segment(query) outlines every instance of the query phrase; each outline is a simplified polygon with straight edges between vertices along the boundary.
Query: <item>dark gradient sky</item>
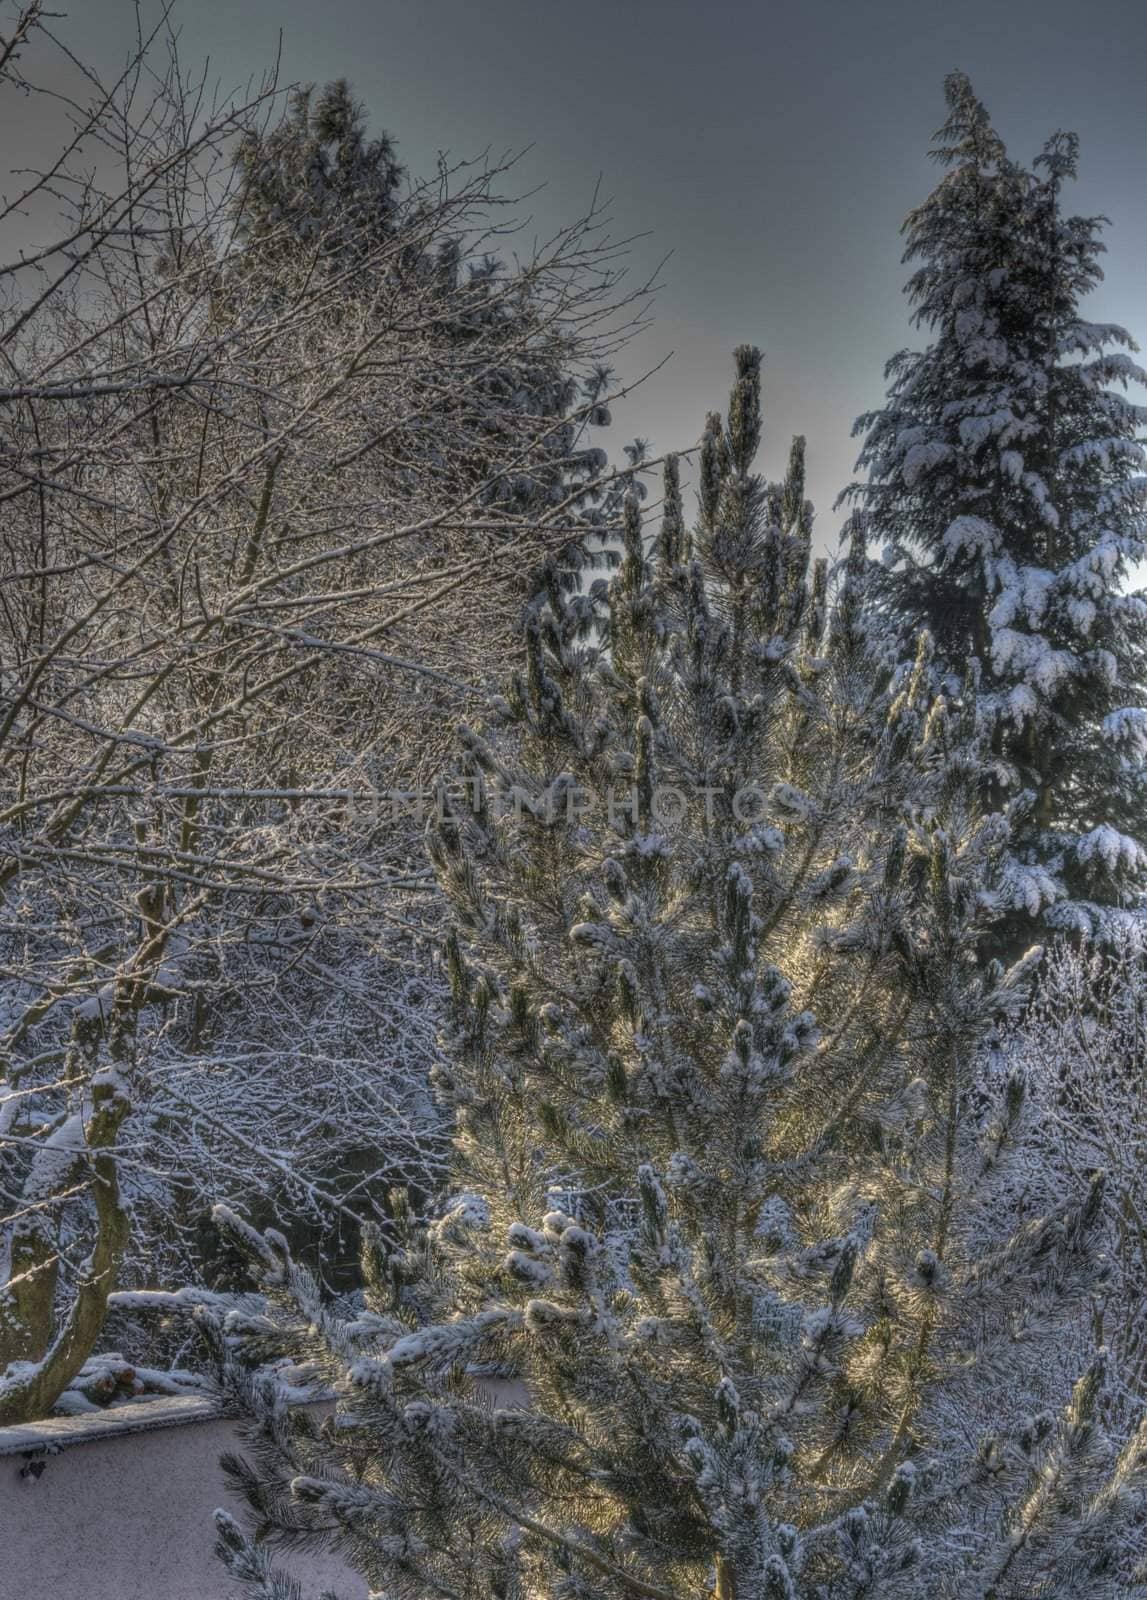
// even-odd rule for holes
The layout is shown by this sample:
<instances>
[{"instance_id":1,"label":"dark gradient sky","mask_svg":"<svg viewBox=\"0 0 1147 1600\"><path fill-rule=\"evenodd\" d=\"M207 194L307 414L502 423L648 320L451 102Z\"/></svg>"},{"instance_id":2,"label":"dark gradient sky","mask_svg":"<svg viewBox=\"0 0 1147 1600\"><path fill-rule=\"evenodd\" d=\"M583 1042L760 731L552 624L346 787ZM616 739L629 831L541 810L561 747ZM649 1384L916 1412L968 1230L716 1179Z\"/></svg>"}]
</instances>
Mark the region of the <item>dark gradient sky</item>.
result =
<instances>
[{"instance_id":1,"label":"dark gradient sky","mask_svg":"<svg viewBox=\"0 0 1147 1600\"><path fill-rule=\"evenodd\" d=\"M915 337L908 323L898 225L936 180L925 150L943 116L942 79L955 66L967 71L1011 149L1028 159L1056 127L1074 128L1082 138L1082 176L1071 197L1077 209L1109 215L1107 281L1088 306L1095 319L1121 321L1147 343L1147 6L1131 0L852 0L801 0L800 4L582 0L575 6L523 0L185 0L180 12L183 54L189 61L209 53L221 78L237 82L273 55L282 29L284 78L319 80L345 74L413 171L427 170L440 148L460 156L533 144L519 169L521 186L547 185L529 204L539 230L582 211L600 173L620 231L650 234L635 250L635 273L671 251L654 325L627 354L622 368L632 374L673 350L669 366L616 411L618 442L642 433L661 450L695 442L706 409L724 403L732 345L751 340L766 350L766 468L779 471L793 431L808 434L810 478L822 540L834 539L838 522L830 503L850 475L856 448L848 433L856 413L881 399L883 361ZM130 0L87 0L60 29L108 65L121 54L131 32Z\"/></svg>"}]
</instances>

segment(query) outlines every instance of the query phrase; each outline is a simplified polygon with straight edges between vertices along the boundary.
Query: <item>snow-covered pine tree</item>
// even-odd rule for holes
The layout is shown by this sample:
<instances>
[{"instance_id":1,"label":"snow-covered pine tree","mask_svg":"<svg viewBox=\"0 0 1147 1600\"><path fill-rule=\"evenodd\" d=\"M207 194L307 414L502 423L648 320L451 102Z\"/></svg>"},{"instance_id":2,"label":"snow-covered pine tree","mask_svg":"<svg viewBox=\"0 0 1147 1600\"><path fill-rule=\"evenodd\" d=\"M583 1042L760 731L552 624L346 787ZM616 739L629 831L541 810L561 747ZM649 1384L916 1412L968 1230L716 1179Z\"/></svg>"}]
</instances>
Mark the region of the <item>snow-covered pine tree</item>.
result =
<instances>
[{"instance_id":1,"label":"snow-covered pine tree","mask_svg":"<svg viewBox=\"0 0 1147 1600\"><path fill-rule=\"evenodd\" d=\"M1142 1592L1114 1569L1117 1546L1142 1505L1147 1433L1113 1460L1095 1418L1104 1358L1062 1386L1053 1352L1103 1264L1091 1242L1102 1191L1098 1178L1050 1214L1022 1219L998 1208L999 1175L1024 1104L1023 1078L1011 1078L987 1117L967 1097L983 1029L1022 1000L1030 959L1008 973L975 959L1007 841L1000 818L978 816L968 710L927 699L928 654L898 683L869 647L862 525L829 609L822 566L807 584L810 525L798 443L786 484L770 487L752 472L760 429L760 357L742 347L727 422L711 416L700 452L700 519L687 534L674 470L652 553L635 500L628 502L624 562L609 591L535 615L527 674L510 689L501 730L465 736L469 801L434 847L459 923L447 949L456 1012L440 1091L457 1116L457 1192L435 1223L420 1230L397 1198L392 1233L379 1239L368 1311L340 1321L273 1235L248 1240L309 1355L341 1395L336 1419L312 1427L266 1385L250 1458L228 1464L254 1509L257 1539L220 1512L220 1553L253 1593L282 1600L296 1592L274 1566L274 1542L335 1540L387 1600L842 1600L877 1594L884 1600L1112 1600ZM978 1440L948 1423L989 1400L994 1431ZM237 1315L224 1331L264 1352L268 1323ZM595 597L607 607L607 646L578 641Z\"/></svg>"},{"instance_id":2,"label":"snow-covered pine tree","mask_svg":"<svg viewBox=\"0 0 1147 1600\"><path fill-rule=\"evenodd\" d=\"M881 589L894 620L908 636L927 626L947 664L978 660L983 676L982 704L992 726L991 805L1024 797L1013 818L1015 845L1004 941L1015 949L1036 922L1075 932L1100 932L1140 900L1147 881L1147 717L1145 687L1147 601L1124 591L1129 575L1146 554L1144 451L1137 434L1147 415L1122 392L1145 376L1129 355L1137 348L1123 328L1085 321L1080 303L1101 278L1102 218L1064 215L1062 190L1077 170L1078 140L1072 134L1055 133L1029 171L1011 159L965 76L954 73L945 83L949 114L931 154L946 170L936 190L906 219L907 260L916 264L905 290L931 341L923 351L902 351L889 362L887 404L857 421L867 482L853 487L871 513L873 537L884 545Z\"/></svg>"}]
</instances>

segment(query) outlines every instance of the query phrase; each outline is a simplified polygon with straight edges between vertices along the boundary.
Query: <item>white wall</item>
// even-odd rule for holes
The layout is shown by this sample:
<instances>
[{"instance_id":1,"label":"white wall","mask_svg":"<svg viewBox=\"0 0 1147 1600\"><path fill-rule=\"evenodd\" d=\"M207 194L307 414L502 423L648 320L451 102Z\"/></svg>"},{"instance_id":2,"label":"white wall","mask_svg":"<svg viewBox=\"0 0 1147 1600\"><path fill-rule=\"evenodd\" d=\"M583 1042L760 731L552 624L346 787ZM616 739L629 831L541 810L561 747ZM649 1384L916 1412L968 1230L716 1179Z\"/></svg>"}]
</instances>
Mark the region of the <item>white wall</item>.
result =
<instances>
[{"instance_id":1,"label":"white wall","mask_svg":"<svg viewBox=\"0 0 1147 1600\"><path fill-rule=\"evenodd\" d=\"M239 1506L228 1497L217 1460L224 1450L242 1448L234 1423L214 1417L202 1400L149 1401L115 1411L0 1430L0 1600L236 1600L239 1594L214 1554L213 1508L225 1504L238 1514ZM366 1600L365 1582L332 1557L290 1555L281 1562L300 1583L306 1600L314 1600L326 1585L344 1600ZM19 1476L29 1450L61 1445L38 1478Z\"/></svg>"}]
</instances>

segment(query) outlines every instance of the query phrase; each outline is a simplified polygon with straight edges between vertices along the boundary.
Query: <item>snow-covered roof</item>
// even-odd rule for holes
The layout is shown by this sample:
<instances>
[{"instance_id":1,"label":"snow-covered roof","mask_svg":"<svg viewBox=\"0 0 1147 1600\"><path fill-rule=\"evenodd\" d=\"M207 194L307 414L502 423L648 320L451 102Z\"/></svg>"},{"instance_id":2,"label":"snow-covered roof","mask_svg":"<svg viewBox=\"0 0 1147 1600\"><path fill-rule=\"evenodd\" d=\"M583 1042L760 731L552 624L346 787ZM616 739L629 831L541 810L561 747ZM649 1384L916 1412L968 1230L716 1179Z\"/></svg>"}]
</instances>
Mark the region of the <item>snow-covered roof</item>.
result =
<instances>
[{"instance_id":1,"label":"snow-covered roof","mask_svg":"<svg viewBox=\"0 0 1147 1600\"><path fill-rule=\"evenodd\" d=\"M219 1404L212 1398L200 1395L164 1396L145 1397L120 1405L80 1415L53 1417L34 1422L0 1427L0 1457L48 1449L54 1451L69 1445L101 1441L110 1437L153 1429L213 1420L220 1415Z\"/></svg>"}]
</instances>

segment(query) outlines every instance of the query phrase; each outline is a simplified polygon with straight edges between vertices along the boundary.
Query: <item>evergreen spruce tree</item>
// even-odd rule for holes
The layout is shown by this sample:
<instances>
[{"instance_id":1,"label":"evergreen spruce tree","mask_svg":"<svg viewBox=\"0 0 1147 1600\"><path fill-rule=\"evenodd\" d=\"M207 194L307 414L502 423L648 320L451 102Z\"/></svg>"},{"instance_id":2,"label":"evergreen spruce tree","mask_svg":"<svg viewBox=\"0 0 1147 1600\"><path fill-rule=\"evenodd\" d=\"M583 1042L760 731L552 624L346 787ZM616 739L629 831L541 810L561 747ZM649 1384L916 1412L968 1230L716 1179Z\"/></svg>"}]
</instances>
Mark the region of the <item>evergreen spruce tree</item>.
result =
<instances>
[{"instance_id":1,"label":"evergreen spruce tree","mask_svg":"<svg viewBox=\"0 0 1147 1600\"><path fill-rule=\"evenodd\" d=\"M1104 1269L1095 1239L1103 1179L1024 1220L1001 1206L1008 1152L1026 1109L1020 1074L986 1110L974 1097L976 1048L993 1019L1021 1004L1034 953L1009 971L976 960L1007 856L1007 824L978 810L974 703L932 697L927 638L910 673L890 675L870 627L862 517L828 604L823 564L808 578L811 513L803 498L800 440L784 485L767 485L752 470L760 433L760 356L742 347L727 420L710 417L700 452L700 517L687 531L674 465L651 549L635 497L627 503L625 556L613 583L571 603L555 593L531 620L528 670L512 684L495 727L465 734L464 793L432 849L458 920L446 950L455 1006L438 1090L456 1117L457 1191L433 1223L421 1226L396 1194L392 1227L373 1241L367 1310L339 1319L275 1234L247 1237L282 1320L236 1311L219 1327L230 1348L264 1355L275 1338L293 1339L341 1398L332 1422L309 1423L263 1378L250 1458L228 1464L255 1512L252 1536L220 1512L220 1553L252 1593L283 1600L297 1592L275 1566L274 1545L333 1539L387 1600L858 1600L1115 1599L1140 1593L1120 1550L1142 1509L1147 1431L1117 1455L1098 1426L1104 1356L1062 1385L1056 1343ZM586 630L595 602L605 608L605 642Z\"/></svg>"},{"instance_id":2,"label":"evergreen spruce tree","mask_svg":"<svg viewBox=\"0 0 1147 1600\"><path fill-rule=\"evenodd\" d=\"M958 667L975 658L983 675L982 704L991 726L991 804L1015 802L1011 910L1002 935L1013 946L1031 932L1033 919L1053 928L1100 933L1140 900L1147 883L1147 713L1144 709L1147 602L1123 591L1130 572L1146 555L1144 448L1136 435L1147 414L1121 391L1145 379L1124 329L1085 321L1080 302L1101 277L1102 219L1064 215L1062 190L1078 169L1077 137L1057 132L1028 171L1011 159L962 73L946 82L949 114L931 154L947 170L935 191L906 221L907 260L917 264L907 285L916 323L932 335L926 350L895 355L886 370L890 385L885 407L860 418L867 483L858 487L884 549L881 587L893 621L911 636L921 625L933 632L941 659Z\"/></svg>"}]
</instances>

